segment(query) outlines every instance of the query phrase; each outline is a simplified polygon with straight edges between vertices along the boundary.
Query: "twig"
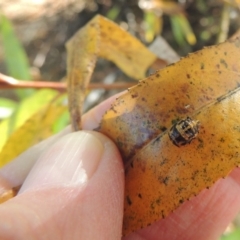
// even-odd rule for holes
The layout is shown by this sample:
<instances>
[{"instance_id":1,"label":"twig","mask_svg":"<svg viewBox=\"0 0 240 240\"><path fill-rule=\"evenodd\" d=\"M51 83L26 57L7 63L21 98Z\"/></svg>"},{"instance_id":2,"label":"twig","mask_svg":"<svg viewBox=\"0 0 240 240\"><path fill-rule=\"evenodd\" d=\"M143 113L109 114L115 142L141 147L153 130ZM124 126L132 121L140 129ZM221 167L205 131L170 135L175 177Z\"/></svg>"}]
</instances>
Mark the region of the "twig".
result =
<instances>
[{"instance_id":1,"label":"twig","mask_svg":"<svg viewBox=\"0 0 240 240\"><path fill-rule=\"evenodd\" d=\"M38 81L20 81L14 78L5 75L0 73L0 89L7 89L28 88L35 88L33 89L49 88L54 89L60 91L66 91L67 86L66 83L58 82ZM135 83L121 82L117 83L110 84L96 83L90 83L89 85L89 89L97 89L102 88L107 90L112 89L126 89L135 85Z\"/></svg>"}]
</instances>

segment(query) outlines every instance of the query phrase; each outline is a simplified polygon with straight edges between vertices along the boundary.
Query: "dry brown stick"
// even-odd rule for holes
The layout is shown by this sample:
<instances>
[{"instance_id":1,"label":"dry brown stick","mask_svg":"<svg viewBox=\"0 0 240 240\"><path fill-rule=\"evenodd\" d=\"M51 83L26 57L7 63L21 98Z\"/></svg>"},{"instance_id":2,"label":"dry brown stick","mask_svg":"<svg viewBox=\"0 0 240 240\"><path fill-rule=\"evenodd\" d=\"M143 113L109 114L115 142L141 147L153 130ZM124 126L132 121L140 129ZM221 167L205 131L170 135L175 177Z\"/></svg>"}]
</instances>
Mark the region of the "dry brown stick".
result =
<instances>
[{"instance_id":1,"label":"dry brown stick","mask_svg":"<svg viewBox=\"0 0 240 240\"><path fill-rule=\"evenodd\" d=\"M38 89L45 88L49 88L61 91L66 91L66 83L58 82L38 81L20 81L14 78L5 75L0 73L0 89L8 89L27 88L31 88ZM100 88L108 90L111 89L126 89L136 84L132 83L124 82L121 82L117 83L110 84L98 83L90 83L89 85L89 89L100 89Z\"/></svg>"}]
</instances>

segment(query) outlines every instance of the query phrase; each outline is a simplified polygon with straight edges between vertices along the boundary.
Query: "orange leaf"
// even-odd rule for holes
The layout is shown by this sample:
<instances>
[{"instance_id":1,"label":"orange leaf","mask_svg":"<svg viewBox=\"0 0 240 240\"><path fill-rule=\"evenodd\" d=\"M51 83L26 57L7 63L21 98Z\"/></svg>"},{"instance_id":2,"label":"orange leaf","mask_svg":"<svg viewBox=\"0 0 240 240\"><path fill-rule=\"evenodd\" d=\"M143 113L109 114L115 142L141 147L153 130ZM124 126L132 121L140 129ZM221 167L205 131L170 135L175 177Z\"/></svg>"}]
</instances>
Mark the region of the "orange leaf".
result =
<instances>
[{"instance_id":1,"label":"orange leaf","mask_svg":"<svg viewBox=\"0 0 240 240\"><path fill-rule=\"evenodd\" d=\"M240 83L240 60L238 56L239 52L240 39L234 41L229 41L225 43L209 47L197 52L190 54L180 61L161 70L141 81L135 86L129 89L128 92L118 98L112 106L110 110L107 111L102 120L99 131L105 134L115 140L125 161L137 151L158 135L168 129L172 124L178 120L192 115L197 110L210 103L226 93L238 87Z\"/></svg>"},{"instance_id":2,"label":"orange leaf","mask_svg":"<svg viewBox=\"0 0 240 240\"><path fill-rule=\"evenodd\" d=\"M199 120L201 125L198 137L189 144L181 147L176 147L170 139L167 131L152 140L149 144L139 151L136 154L131 160L131 164L126 169L125 182L125 204L123 233L127 234L137 229L145 227L153 222L165 217L185 201L196 195L202 190L210 187L220 178L227 176L235 167L240 166L240 127L239 123L240 107L240 88L229 96L223 100L206 107L201 111L193 116L193 119Z\"/></svg>"},{"instance_id":3,"label":"orange leaf","mask_svg":"<svg viewBox=\"0 0 240 240\"><path fill-rule=\"evenodd\" d=\"M111 138L117 145L124 159L126 172L124 216L123 231L124 235L150 224L164 217L177 208L180 204L198 193L205 188L209 187L220 178L225 176L235 167L240 165L239 155L240 151L240 133L239 129L240 101L240 61L239 57L240 39L209 47L189 55L180 61L165 68L143 80L133 87L125 94L119 97L103 117L101 124L98 130ZM190 141L186 140L194 131L196 136L198 131L193 129L193 125L187 126L186 121L187 117L200 122L199 133L195 140ZM178 142L191 143L177 148ZM173 125L183 119L185 125Z\"/></svg>"}]
</instances>

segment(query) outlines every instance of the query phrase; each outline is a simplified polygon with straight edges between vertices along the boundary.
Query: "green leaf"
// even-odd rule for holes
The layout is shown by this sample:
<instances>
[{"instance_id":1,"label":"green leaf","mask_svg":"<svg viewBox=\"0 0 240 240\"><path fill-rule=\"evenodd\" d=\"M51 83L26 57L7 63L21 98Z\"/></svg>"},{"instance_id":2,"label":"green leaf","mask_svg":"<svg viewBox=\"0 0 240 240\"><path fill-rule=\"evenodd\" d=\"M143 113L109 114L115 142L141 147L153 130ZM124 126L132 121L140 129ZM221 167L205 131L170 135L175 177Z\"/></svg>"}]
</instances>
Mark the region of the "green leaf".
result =
<instances>
[{"instance_id":1,"label":"green leaf","mask_svg":"<svg viewBox=\"0 0 240 240\"><path fill-rule=\"evenodd\" d=\"M28 59L24 50L17 38L14 32L11 22L3 15L1 15L0 22L0 32L2 39L3 48L5 53L5 59L9 73L12 77L19 79L30 80L31 78L30 74L29 67Z\"/></svg>"},{"instance_id":2,"label":"green leaf","mask_svg":"<svg viewBox=\"0 0 240 240\"><path fill-rule=\"evenodd\" d=\"M170 17L173 33L176 40L180 46L184 45L186 40L190 45L194 45L196 42L196 38L188 21L186 17L182 14L177 14Z\"/></svg>"},{"instance_id":3,"label":"green leaf","mask_svg":"<svg viewBox=\"0 0 240 240\"><path fill-rule=\"evenodd\" d=\"M185 16L186 15L180 14L176 15L176 16L178 20L184 35L187 41L190 45L194 45L196 43L196 39L195 34L194 34L192 29L188 20Z\"/></svg>"},{"instance_id":4,"label":"green leaf","mask_svg":"<svg viewBox=\"0 0 240 240\"><path fill-rule=\"evenodd\" d=\"M119 14L121 9L119 8L121 7L115 6L114 6L107 12L106 17L112 20L113 21L116 19Z\"/></svg>"},{"instance_id":5,"label":"green leaf","mask_svg":"<svg viewBox=\"0 0 240 240\"><path fill-rule=\"evenodd\" d=\"M144 15L144 22L146 26L145 33L145 38L147 42L152 42L155 36L159 35L162 30L162 17L157 16L154 12L145 12Z\"/></svg>"},{"instance_id":6,"label":"green leaf","mask_svg":"<svg viewBox=\"0 0 240 240\"><path fill-rule=\"evenodd\" d=\"M181 46L185 45L186 43L183 32L182 31L180 24L177 17L175 16L177 15L172 15L170 18L170 20L171 24L174 37L177 43Z\"/></svg>"},{"instance_id":7,"label":"green leaf","mask_svg":"<svg viewBox=\"0 0 240 240\"><path fill-rule=\"evenodd\" d=\"M29 62L25 51L23 47L16 36L12 25L10 21L3 15L1 13L0 18L0 33L2 41L2 45L4 52L4 56L8 73L11 76L17 79L24 80L31 80L30 69ZM22 98L31 94L35 91L33 90L28 89L24 90L19 90L17 91L18 95Z\"/></svg>"}]
</instances>

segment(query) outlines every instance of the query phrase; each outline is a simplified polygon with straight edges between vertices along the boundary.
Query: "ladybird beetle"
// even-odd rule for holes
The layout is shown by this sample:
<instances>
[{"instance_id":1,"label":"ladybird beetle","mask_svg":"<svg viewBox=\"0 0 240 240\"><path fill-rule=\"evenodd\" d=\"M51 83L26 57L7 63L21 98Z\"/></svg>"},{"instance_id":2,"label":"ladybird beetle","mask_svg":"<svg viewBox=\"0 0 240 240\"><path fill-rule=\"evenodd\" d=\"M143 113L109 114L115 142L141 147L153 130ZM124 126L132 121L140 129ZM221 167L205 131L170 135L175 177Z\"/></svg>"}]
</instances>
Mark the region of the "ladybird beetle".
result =
<instances>
[{"instance_id":1,"label":"ladybird beetle","mask_svg":"<svg viewBox=\"0 0 240 240\"><path fill-rule=\"evenodd\" d=\"M190 117L186 117L188 118L181 120L172 126L169 132L169 136L174 145L178 146L179 147L191 142L198 134L199 126L199 121L192 120Z\"/></svg>"}]
</instances>

